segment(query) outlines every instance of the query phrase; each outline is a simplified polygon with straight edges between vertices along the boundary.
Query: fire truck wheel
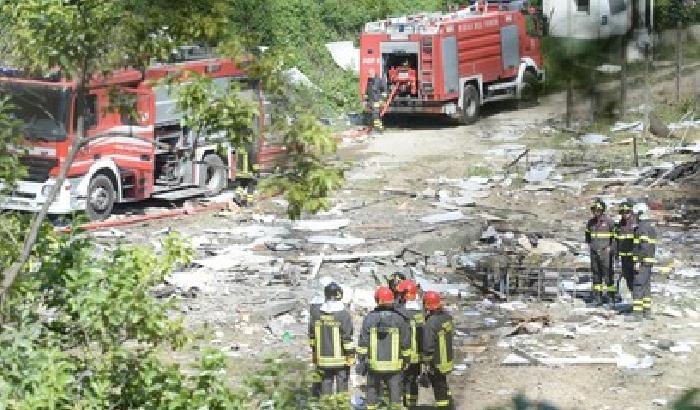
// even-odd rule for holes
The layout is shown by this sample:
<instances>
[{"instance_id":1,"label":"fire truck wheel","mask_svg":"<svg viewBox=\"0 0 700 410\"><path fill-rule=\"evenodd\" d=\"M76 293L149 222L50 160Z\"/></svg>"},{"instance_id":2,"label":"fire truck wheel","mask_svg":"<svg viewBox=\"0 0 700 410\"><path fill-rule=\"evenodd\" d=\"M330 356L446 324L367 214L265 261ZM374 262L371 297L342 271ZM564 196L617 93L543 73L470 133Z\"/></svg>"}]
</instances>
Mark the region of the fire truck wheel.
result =
<instances>
[{"instance_id":1,"label":"fire truck wheel","mask_svg":"<svg viewBox=\"0 0 700 410\"><path fill-rule=\"evenodd\" d=\"M480 106L480 101L479 94L476 88L473 84L467 84L464 89L463 100L463 105L461 115L461 122L466 125L472 124L476 122L479 116Z\"/></svg>"},{"instance_id":2,"label":"fire truck wheel","mask_svg":"<svg viewBox=\"0 0 700 410\"><path fill-rule=\"evenodd\" d=\"M536 104L538 99L538 84L536 75L530 71L525 71L523 75L523 83L521 91L521 97L518 103L518 108L526 108L532 106Z\"/></svg>"},{"instance_id":3,"label":"fire truck wheel","mask_svg":"<svg viewBox=\"0 0 700 410\"><path fill-rule=\"evenodd\" d=\"M207 189L206 196L212 196L217 195L226 187L227 181L226 169L223 160L216 154L206 154L202 161L204 165L204 169L200 178L200 187Z\"/></svg>"},{"instance_id":4,"label":"fire truck wheel","mask_svg":"<svg viewBox=\"0 0 700 410\"><path fill-rule=\"evenodd\" d=\"M89 219L94 221L107 219L110 216L115 202L116 192L112 180L107 176L103 174L98 174L93 177L88 187L86 206L86 213Z\"/></svg>"}]
</instances>

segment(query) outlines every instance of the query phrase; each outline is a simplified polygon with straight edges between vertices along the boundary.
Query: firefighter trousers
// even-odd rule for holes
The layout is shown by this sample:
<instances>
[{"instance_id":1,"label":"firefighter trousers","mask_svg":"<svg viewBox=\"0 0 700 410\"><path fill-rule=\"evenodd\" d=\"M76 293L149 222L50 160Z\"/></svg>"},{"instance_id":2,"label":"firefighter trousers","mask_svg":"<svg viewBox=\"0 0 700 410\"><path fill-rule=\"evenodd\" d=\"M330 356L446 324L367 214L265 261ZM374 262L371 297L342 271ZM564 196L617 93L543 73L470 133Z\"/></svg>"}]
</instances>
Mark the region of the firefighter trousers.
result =
<instances>
[{"instance_id":1,"label":"firefighter trousers","mask_svg":"<svg viewBox=\"0 0 700 410\"><path fill-rule=\"evenodd\" d=\"M612 264L612 257L610 247L599 249L590 249L590 257L593 287L594 295L599 296L608 293L614 295L616 291L614 283Z\"/></svg>"},{"instance_id":2,"label":"firefighter trousers","mask_svg":"<svg viewBox=\"0 0 700 410\"><path fill-rule=\"evenodd\" d=\"M439 372L437 369L432 369L434 370L428 374L432 385L435 399L435 408L440 409L445 409L454 410L455 408L447 380L447 375Z\"/></svg>"},{"instance_id":3,"label":"firefighter trousers","mask_svg":"<svg viewBox=\"0 0 700 410\"><path fill-rule=\"evenodd\" d=\"M348 391L349 373L349 367L342 367L344 368L323 369L319 369L321 377L321 385L320 392L321 396L325 396L334 395L340 393L345 393Z\"/></svg>"},{"instance_id":4,"label":"firefighter trousers","mask_svg":"<svg viewBox=\"0 0 700 410\"><path fill-rule=\"evenodd\" d=\"M418 386L418 381L421 371L421 363L412 363L405 369L403 374L404 398L404 405L407 407L413 407L417 405L419 387Z\"/></svg>"},{"instance_id":5,"label":"firefighter trousers","mask_svg":"<svg viewBox=\"0 0 700 410\"><path fill-rule=\"evenodd\" d=\"M620 256L621 268L621 275L624 279L627 287L633 293L634 285L634 279L635 275L634 270L634 262L631 256Z\"/></svg>"},{"instance_id":6,"label":"firefighter trousers","mask_svg":"<svg viewBox=\"0 0 700 410\"><path fill-rule=\"evenodd\" d=\"M633 301L633 311L637 312L644 311L651 311L651 272L652 266L647 264L642 264L636 273L634 278Z\"/></svg>"},{"instance_id":7,"label":"firefighter trousers","mask_svg":"<svg viewBox=\"0 0 700 410\"><path fill-rule=\"evenodd\" d=\"M367 394L366 398L367 406L367 410L375 410L379 408L380 399L380 395L382 391L382 385L385 384L389 394L390 409L402 409L402 392L403 394L402 376L401 372L391 373L377 373L369 371L367 375Z\"/></svg>"}]
</instances>

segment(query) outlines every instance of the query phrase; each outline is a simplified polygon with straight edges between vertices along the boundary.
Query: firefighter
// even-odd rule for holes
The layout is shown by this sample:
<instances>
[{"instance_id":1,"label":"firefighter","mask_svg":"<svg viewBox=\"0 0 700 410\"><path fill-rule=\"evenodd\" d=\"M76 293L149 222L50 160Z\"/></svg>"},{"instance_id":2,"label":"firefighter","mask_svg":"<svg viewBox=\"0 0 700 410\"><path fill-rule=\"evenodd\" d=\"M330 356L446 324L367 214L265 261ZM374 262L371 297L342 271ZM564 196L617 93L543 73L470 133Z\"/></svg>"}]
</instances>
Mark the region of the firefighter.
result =
<instances>
[{"instance_id":1,"label":"firefighter","mask_svg":"<svg viewBox=\"0 0 700 410\"><path fill-rule=\"evenodd\" d=\"M332 279L328 277L323 277L319 279L320 291L310 300L309 315L309 323L311 323L319 318L321 314L321 307L325 300L325 294L324 290L326 286L332 282ZM321 391L321 371L316 367L312 373L312 381L311 392L313 397L319 398ZM314 348L315 339L309 338L312 352L312 363L316 366L316 354ZM308 333L311 335L311 325Z\"/></svg>"},{"instance_id":2,"label":"firefighter","mask_svg":"<svg viewBox=\"0 0 700 410\"><path fill-rule=\"evenodd\" d=\"M601 199L596 198L591 206L593 216L587 223L585 234L585 239L589 246L591 267L593 278L593 292L594 300L597 305L601 305L608 301L608 294L616 294L616 288L614 284L612 264L614 252L614 233L615 227L612 219L605 215L606 205Z\"/></svg>"},{"instance_id":3,"label":"firefighter","mask_svg":"<svg viewBox=\"0 0 700 410\"><path fill-rule=\"evenodd\" d=\"M455 408L447 380L447 376L453 369L453 338L454 328L452 316L443 310L441 298L438 292L428 291L423 296L424 307L427 314L423 330L423 346L422 360L427 369L427 373L433 388L435 400L435 407L439 409L451 409Z\"/></svg>"},{"instance_id":4,"label":"firefighter","mask_svg":"<svg viewBox=\"0 0 700 410\"><path fill-rule=\"evenodd\" d=\"M386 85L382 78L376 76L369 79L368 83L367 92L368 104L371 115L371 129L375 132L383 132L383 123L381 117L382 106L387 96L386 89Z\"/></svg>"},{"instance_id":5,"label":"firefighter","mask_svg":"<svg viewBox=\"0 0 700 410\"><path fill-rule=\"evenodd\" d=\"M620 259L621 275L624 279L628 289L632 292L634 284L634 263L633 259L634 241L635 236L638 229L638 222L636 217L632 211L634 205L630 200L626 200L620 204L620 211L621 218L619 222L616 226L615 235L615 245L616 257Z\"/></svg>"},{"instance_id":6,"label":"firefighter","mask_svg":"<svg viewBox=\"0 0 700 410\"><path fill-rule=\"evenodd\" d=\"M646 213L648 209L645 203L639 203L634 206L633 211L637 216L639 223L634 239L634 245L633 256L635 276L634 276L633 299L633 316L636 320L641 316L647 319L652 319L651 307L652 303L651 294L651 273L653 265L656 261L655 257L656 249L656 230L647 218Z\"/></svg>"},{"instance_id":7,"label":"firefighter","mask_svg":"<svg viewBox=\"0 0 700 410\"><path fill-rule=\"evenodd\" d=\"M406 275L401 272L395 272L387 279L387 283L394 295L394 301L397 305L401 303L401 299L402 297L401 293L398 289L399 284L406 279Z\"/></svg>"},{"instance_id":8,"label":"firefighter","mask_svg":"<svg viewBox=\"0 0 700 410\"><path fill-rule=\"evenodd\" d=\"M357 373L367 376L367 410L378 409L381 386L385 384L389 395L390 409L402 409L402 370L409 361L410 349L410 331L406 320L394 309L394 295L390 288L384 286L378 288L375 292L376 308L366 316L363 322L357 349L358 357Z\"/></svg>"},{"instance_id":9,"label":"firefighter","mask_svg":"<svg viewBox=\"0 0 700 410\"><path fill-rule=\"evenodd\" d=\"M310 317L309 330L309 337L314 355L314 362L320 374L321 383L320 394L322 402L347 408L350 402L348 393L349 365L355 354L354 347L352 342L353 332L352 320L349 312L345 307L342 301L343 293L342 288L336 282L330 282L324 289L325 302L321 305L317 317Z\"/></svg>"},{"instance_id":10,"label":"firefighter","mask_svg":"<svg viewBox=\"0 0 700 410\"><path fill-rule=\"evenodd\" d=\"M397 289L401 296L399 307L401 313L407 321L410 328L411 338L409 364L404 371L404 405L410 409L417 405L418 395L418 380L421 373L421 359L423 332L423 327L425 319L422 303L417 298L418 288L416 283L411 280L404 280L399 283Z\"/></svg>"}]
</instances>

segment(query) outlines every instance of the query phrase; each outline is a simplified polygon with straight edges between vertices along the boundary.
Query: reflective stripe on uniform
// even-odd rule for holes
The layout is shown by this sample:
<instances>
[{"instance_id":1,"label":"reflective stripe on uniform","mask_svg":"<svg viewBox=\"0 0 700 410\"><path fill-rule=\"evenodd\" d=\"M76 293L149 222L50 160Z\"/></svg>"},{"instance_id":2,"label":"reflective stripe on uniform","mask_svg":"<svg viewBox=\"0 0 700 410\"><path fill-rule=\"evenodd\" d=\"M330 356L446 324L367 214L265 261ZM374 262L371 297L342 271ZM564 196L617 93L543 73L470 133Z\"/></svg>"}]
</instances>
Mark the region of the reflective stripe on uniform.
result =
<instances>
[{"instance_id":1,"label":"reflective stripe on uniform","mask_svg":"<svg viewBox=\"0 0 700 410\"><path fill-rule=\"evenodd\" d=\"M368 352L368 347L358 346L356 350L357 353L360 354L367 354Z\"/></svg>"},{"instance_id":2,"label":"reflective stripe on uniform","mask_svg":"<svg viewBox=\"0 0 700 410\"><path fill-rule=\"evenodd\" d=\"M656 261L657 260L653 257L644 257L642 260L642 262L649 263L655 263Z\"/></svg>"},{"instance_id":3,"label":"reflective stripe on uniform","mask_svg":"<svg viewBox=\"0 0 700 410\"><path fill-rule=\"evenodd\" d=\"M608 292L616 292L617 290L617 289L615 285L611 285L607 287Z\"/></svg>"},{"instance_id":4,"label":"reflective stripe on uniform","mask_svg":"<svg viewBox=\"0 0 700 410\"><path fill-rule=\"evenodd\" d=\"M640 299L636 299L634 300L633 301L633 311L642 311L643 309L643 301Z\"/></svg>"},{"instance_id":5,"label":"reflective stripe on uniform","mask_svg":"<svg viewBox=\"0 0 700 410\"><path fill-rule=\"evenodd\" d=\"M602 291L603 289L603 285L601 284L593 284L592 287L593 290L596 291Z\"/></svg>"},{"instance_id":6,"label":"reflective stripe on uniform","mask_svg":"<svg viewBox=\"0 0 700 410\"><path fill-rule=\"evenodd\" d=\"M354 343L352 342L344 342L343 345L343 349L347 351L350 350L352 350L354 346Z\"/></svg>"},{"instance_id":7,"label":"reflective stripe on uniform","mask_svg":"<svg viewBox=\"0 0 700 410\"><path fill-rule=\"evenodd\" d=\"M618 252L619 256L624 256L626 257L633 256L633 252Z\"/></svg>"},{"instance_id":8,"label":"reflective stripe on uniform","mask_svg":"<svg viewBox=\"0 0 700 410\"><path fill-rule=\"evenodd\" d=\"M369 364L369 368L374 371L379 372L393 372L401 370L402 363L399 357L399 329L395 328L384 329L383 332L387 332L390 339L390 360L380 360L378 357L378 343L377 327L370 328Z\"/></svg>"},{"instance_id":9,"label":"reflective stripe on uniform","mask_svg":"<svg viewBox=\"0 0 700 410\"><path fill-rule=\"evenodd\" d=\"M439 400L435 402L437 408L438 407L449 407L450 405L450 400L448 399L446 400Z\"/></svg>"},{"instance_id":10,"label":"reflective stripe on uniform","mask_svg":"<svg viewBox=\"0 0 700 410\"><path fill-rule=\"evenodd\" d=\"M443 329L438 332L438 338L440 357L440 363L437 364L437 367L440 372L445 373L452 371L453 367L453 360L447 360L447 350L446 331Z\"/></svg>"},{"instance_id":11,"label":"reflective stripe on uniform","mask_svg":"<svg viewBox=\"0 0 700 410\"><path fill-rule=\"evenodd\" d=\"M647 309L651 308L652 301L651 298L643 298L642 301L643 308Z\"/></svg>"},{"instance_id":12,"label":"reflective stripe on uniform","mask_svg":"<svg viewBox=\"0 0 700 410\"><path fill-rule=\"evenodd\" d=\"M618 239L634 239L634 234L615 234L615 237Z\"/></svg>"},{"instance_id":13,"label":"reflective stripe on uniform","mask_svg":"<svg viewBox=\"0 0 700 410\"><path fill-rule=\"evenodd\" d=\"M340 367L345 366L345 358L342 353L341 345L340 328L339 323L335 322L332 324L326 324L323 319L317 321L315 325L315 339L317 343L316 351L317 363L319 367ZM332 335L332 356L324 356L323 354L324 346L322 346L323 340L322 328L324 325L330 327Z\"/></svg>"},{"instance_id":14,"label":"reflective stripe on uniform","mask_svg":"<svg viewBox=\"0 0 700 410\"><path fill-rule=\"evenodd\" d=\"M614 234L611 232L590 232L591 237L594 238L612 238Z\"/></svg>"}]
</instances>

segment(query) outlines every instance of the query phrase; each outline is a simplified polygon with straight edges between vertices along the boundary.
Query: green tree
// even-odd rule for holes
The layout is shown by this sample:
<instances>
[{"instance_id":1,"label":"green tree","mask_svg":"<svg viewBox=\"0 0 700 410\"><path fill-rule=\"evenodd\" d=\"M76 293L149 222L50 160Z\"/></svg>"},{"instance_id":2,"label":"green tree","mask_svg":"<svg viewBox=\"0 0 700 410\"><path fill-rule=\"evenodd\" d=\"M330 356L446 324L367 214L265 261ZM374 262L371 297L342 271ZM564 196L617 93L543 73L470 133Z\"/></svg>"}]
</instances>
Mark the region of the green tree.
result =
<instances>
[{"instance_id":1,"label":"green tree","mask_svg":"<svg viewBox=\"0 0 700 410\"><path fill-rule=\"evenodd\" d=\"M152 58L167 56L175 46L186 43L222 40L226 33L225 1L155 0L89 0L74 1L52 0L7 0L0 3L0 25L4 27L5 35L3 41L10 53L6 59L29 72L43 74L59 68L62 75L76 81L78 131L65 160L61 162L59 174L41 210L33 220L19 257L10 267L4 270L0 292L0 298L4 295L25 263L29 259L40 228L52 203L65 180L67 172L79 148L84 142L85 97L87 84L96 74L129 64L144 68Z\"/></svg>"}]
</instances>

